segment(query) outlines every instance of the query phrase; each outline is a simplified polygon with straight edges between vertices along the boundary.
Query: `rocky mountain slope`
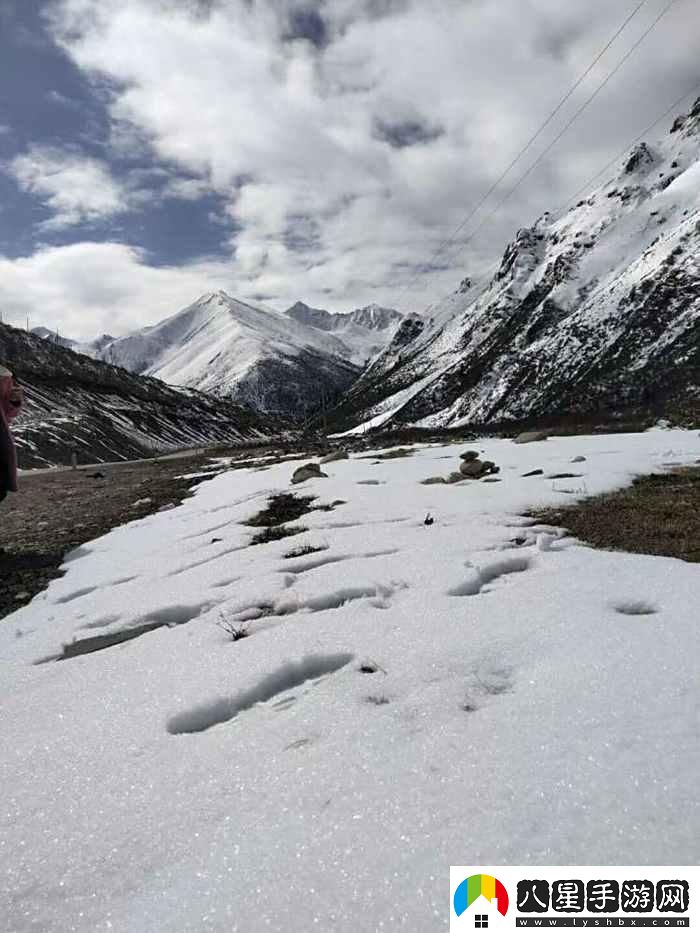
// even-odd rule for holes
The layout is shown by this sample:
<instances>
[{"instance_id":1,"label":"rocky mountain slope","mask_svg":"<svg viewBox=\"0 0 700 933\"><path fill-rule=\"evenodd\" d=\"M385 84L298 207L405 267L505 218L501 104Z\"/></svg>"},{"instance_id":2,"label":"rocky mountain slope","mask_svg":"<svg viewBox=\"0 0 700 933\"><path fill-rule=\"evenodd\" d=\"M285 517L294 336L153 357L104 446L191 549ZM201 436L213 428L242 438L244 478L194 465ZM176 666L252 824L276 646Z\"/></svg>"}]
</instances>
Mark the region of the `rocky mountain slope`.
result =
<instances>
[{"instance_id":1,"label":"rocky mountain slope","mask_svg":"<svg viewBox=\"0 0 700 933\"><path fill-rule=\"evenodd\" d=\"M298 322L291 317L257 304L235 300L222 291L203 296L192 305L154 326L148 327L112 342L97 353L98 357L136 373L154 376L172 385L190 387L251 406L263 412L278 412L301 417L335 398L357 378L361 369L349 360L346 345L331 333Z\"/></svg>"},{"instance_id":2,"label":"rocky mountain slope","mask_svg":"<svg viewBox=\"0 0 700 933\"><path fill-rule=\"evenodd\" d=\"M669 133L656 144L640 143L627 155L612 178L569 209L557 214L546 213L529 228L521 229L505 251L500 267L491 280L473 287L467 277L456 293L419 315L404 318L388 348L376 358L331 417L337 430L410 425L433 427L597 413L699 411L700 402L700 98L687 115L677 117Z\"/></svg>"},{"instance_id":3,"label":"rocky mountain slope","mask_svg":"<svg viewBox=\"0 0 700 933\"><path fill-rule=\"evenodd\" d=\"M349 313L333 314L325 310L312 308L300 301L284 312L301 324L331 333L345 345L347 358L357 365L364 367L368 361L384 349L391 340L403 316L396 310L372 304Z\"/></svg>"},{"instance_id":4,"label":"rocky mountain slope","mask_svg":"<svg viewBox=\"0 0 700 933\"><path fill-rule=\"evenodd\" d=\"M191 390L177 390L154 378L145 378L77 353L33 334L0 324L0 360L16 374L24 387L26 402L24 412L13 426L21 467L28 468L70 463L72 449L77 450L80 462L111 461L149 456L155 453L215 443L247 443L289 433L289 422L274 416L265 417L247 408Z\"/></svg>"}]
</instances>

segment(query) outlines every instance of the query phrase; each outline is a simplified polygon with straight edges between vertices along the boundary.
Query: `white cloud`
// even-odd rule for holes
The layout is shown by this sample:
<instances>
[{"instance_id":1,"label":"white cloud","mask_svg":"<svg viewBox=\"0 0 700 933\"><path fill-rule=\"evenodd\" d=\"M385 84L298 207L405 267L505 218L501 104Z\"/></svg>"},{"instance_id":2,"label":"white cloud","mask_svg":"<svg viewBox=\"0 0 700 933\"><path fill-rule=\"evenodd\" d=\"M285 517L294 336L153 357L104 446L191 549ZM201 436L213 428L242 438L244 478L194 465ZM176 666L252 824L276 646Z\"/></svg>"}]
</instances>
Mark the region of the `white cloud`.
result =
<instances>
[{"instance_id":1,"label":"white cloud","mask_svg":"<svg viewBox=\"0 0 700 933\"><path fill-rule=\"evenodd\" d=\"M177 0L133 0L118 5L99 0L62 0L54 7L53 34L84 73L110 80L115 143L123 155L125 139L149 147L157 162L177 169L174 180L163 194L193 199L212 189L223 195L238 230L231 243L232 263L222 265L229 290L244 296L263 296L282 307L299 297L340 311L371 299L391 304L417 269L480 198L629 12L627 5L601 0L580 4L546 0L307 0L295 4L282 0ZM419 310L467 274L478 274L503 248L516 229L575 190L693 80L700 9L686 1L676 5L547 160L446 271L421 277L403 309ZM504 186L506 190L655 16L660 6L649 2ZM171 275L174 310L187 300L193 270L149 270L143 257L131 258L129 280L143 302L152 281ZM304 18L289 16L297 7L316 11L315 35L303 38ZM56 202L57 215L73 216L83 208Z\"/></svg>"},{"instance_id":2,"label":"white cloud","mask_svg":"<svg viewBox=\"0 0 700 933\"><path fill-rule=\"evenodd\" d=\"M128 208L126 191L112 176L107 165L96 159L72 152L48 147L34 146L27 152L14 158L10 164L9 171L22 189L39 197L52 213L52 217L41 225L45 231L58 230L81 223L102 220L124 212Z\"/></svg>"},{"instance_id":3,"label":"white cloud","mask_svg":"<svg viewBox=\"0 0 700 933\"><path fill-rule=\"evenodd\" d=\"M208 290L231 287L231 279L224 264L201 264L177 268L149 266L140 250L119 244L109 243L81 242L66 246L43 247L30 257L15 259L0 258L0 304L5 322L21 326L30 318L30 326L41 325L60 326L61 332L75 338L89 338L103 332L118 334L153 323L170 314Z\"/></svg>"},{"instance_id":4,"label":"white cloud","mask_svg":"<svg viewBox=\"0 0 700 933\"><path fill-rule=\"evenodd\" d=\"M164 198L170 198L188 201L194 201L211 192L211 187L205 180L196 178L190 178L174 177L169 180L162 190L161 195Z\"/></svg>"}]
</instances>

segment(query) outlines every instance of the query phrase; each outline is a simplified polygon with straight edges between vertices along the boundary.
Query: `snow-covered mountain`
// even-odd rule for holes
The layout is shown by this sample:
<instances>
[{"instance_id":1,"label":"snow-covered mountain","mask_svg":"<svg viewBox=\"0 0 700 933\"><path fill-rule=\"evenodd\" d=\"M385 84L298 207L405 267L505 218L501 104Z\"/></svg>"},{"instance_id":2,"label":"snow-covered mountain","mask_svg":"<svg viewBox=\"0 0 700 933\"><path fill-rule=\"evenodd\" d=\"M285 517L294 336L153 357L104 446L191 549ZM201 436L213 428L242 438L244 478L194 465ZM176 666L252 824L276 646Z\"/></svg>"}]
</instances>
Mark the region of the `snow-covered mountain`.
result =
<instances>
[{"instance_id":1,"label":"snow-covered mountain","mask_svg":"<svg viewBox=\"0 0 700 933\"><path fill-rule=\"evenodd\" d=\"M81 462L111 461L136 458L160 452L211 444L251 442L290 434L290 423L275 416L265 416L227 400L210 397L193 390L178 390L152 378L145 378L80 354L35 334L0 324L0 358L19 378L24 388L26 405L13 427L21 467L28 468L70 463L72 450L76 450Z\"/></svg>"},{"instance_id":2,"label":"snow-covered mountain","mask_svg":"<svg viewBox=\"0 0 700 933\"><path fill-rule=\"evenodd\" d=\"M334 314L322 309L312 308L300 301L288 309L285 313L303 325L334 334L345 345L347 358L359 366L363 366L387 346L391 340L403 316L396 310L372 304L349 313Z\"/></svg>"},{"instance_id":3,"label":"snow-covered mountain","mask_svg":"<svg viewBox=\"0 0 700 933\"><path fill-rule=\"evenodd\" d=\"M669 134L653 146L642 142L629 152L612 178L569 209L556 214L545 213L531 227L520 230L505 251L500 267L490 280L474 286L467 277L455 293L418 316L404 318L388 348L376 358L333 415L335 427L418 425L432 427L604 412L696 410L700 402L700 98L689 113L676 119Z\"/></svg>"},{"instance_id":4,"label":"snow-covered mountain","mask_svg":"<svg viewBox=\"0 0 700 933\"><path fill-rule=\"evenodd\" d=\"M104 334L90 341L77 341L62 335L43 326L39 326L31 329L31 333L43 339L60 346L88 356L95 357L109 344L116 339L113 335Z\"/></svg>"},{"instance_id":5,"label":"snow-covered mountain","mask_svg":"<svg viewBox=\"0 0 700 933\"><path fill-rule=\"evenodd\" d=\"M347 345L333 334L301 323L289 316L255 303L239 301L220 291L203 296L193 304L164 321L113 341L96 353L99 358L137 373L156 377L172 385L185 386L250 405L261 411L286 413L300 416L317 409L347 388L359 376L360 368L348 359Z\"/></svg>"}]
</instances>

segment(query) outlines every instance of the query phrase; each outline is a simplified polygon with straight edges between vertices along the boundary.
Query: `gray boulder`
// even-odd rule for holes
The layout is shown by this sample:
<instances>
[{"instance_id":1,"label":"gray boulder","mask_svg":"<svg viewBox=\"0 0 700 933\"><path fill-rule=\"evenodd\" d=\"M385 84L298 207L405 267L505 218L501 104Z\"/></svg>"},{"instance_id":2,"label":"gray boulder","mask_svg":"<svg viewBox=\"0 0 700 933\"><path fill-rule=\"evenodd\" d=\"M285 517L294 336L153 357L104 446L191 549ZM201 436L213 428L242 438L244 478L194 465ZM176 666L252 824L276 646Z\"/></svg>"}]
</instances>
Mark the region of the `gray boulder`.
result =
<instances>
[{"instance_id":1,"label":"gray boulder","mask_svg":"<svg viewBox=\"0 0 700 933\"><path fill-rule=\"evenodd\" d=\"M349 460L349 453L345 450L338 450L330 453L323 457L320 462L321 464L325 464L343 460Z\"/></svg>"},{"instance_id":2,"label":"gray boulder","mask_svg":"<svg viewBox=\"0 0 700 933\"><path fill-rule=\"evenodd\" d=\"M478 477L484 474L484 465L481 460L475 459L477 460L463 461L460 467L460 472L463 476L472 477Z\"/></svg>"},{"instance_id":3,"label":"gray boulder","mask_svg":"<svg viewBox=\"0 0 700 933\"><path fill-rule=\"evenodd\" d=\"M327 477L327 474L321 471L320 465L313 463L308 463L297 468L294 472L291 481L294 484L302 483L310 479Z\"/></svg>"},{"instance_id":4,"label":"gray boulder","mask_svg":"<svg viewBox=\"0 0 700 933\"><path fill-rule=\"evenodd\" d=\"M461 454L460 455L460 459L467 462L476 461L479 457L478 451L468 450Z\"/></svg>"},{"instance_id":5,"label":"gray boulder","mask_svg":"<svg viewBox=\"0 0 700 933\"><path fill-rule=\"evenodd\" d=\"M523 432L513 439L513 442L517 444L522 444L526 443L543 441L548 439L548 433L544 431L530 431L528 432Z\"/></svg>"}]
</instances>

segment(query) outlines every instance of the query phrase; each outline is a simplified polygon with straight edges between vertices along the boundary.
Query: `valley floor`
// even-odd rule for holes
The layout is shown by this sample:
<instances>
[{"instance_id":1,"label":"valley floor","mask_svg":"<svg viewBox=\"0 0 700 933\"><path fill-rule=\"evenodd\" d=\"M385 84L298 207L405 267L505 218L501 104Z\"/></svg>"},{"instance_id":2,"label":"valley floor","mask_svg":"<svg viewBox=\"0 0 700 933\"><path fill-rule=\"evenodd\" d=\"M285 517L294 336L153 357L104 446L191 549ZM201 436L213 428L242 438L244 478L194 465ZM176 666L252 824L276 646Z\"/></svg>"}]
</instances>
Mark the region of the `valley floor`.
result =
<instances>
[{"instance_id":1,"label":"valley floor","mask_svg":"<svg viewBox=\"0 0 700 933\"><path fill-rule=\"evenodd\" d=\"M696 778L700 765L697 735L700 578L697 565L670 558L597 551L523 514L627 486L634 477L700 458L698 433L653 429L642 434L575 436L522 445L494 438L459 446L422 446L411 456L381 460L357 456L322 467L330 475L290 488L293 462L222 473L176 508L131 521L69 554L64 577L0 624L0 740L5 751L0 762L0 896L7 930L145 931L308 931L443 930L447 926L450 864L693 864L700 855ZM297 533L266 544L250 544L260 528L247 525L277 493L318 497L291 526ZM455 470L467 445L500 465L499 480L421 486L421 479Z\"/></svg>"},{"instance_id":2,"label":"valley floor","mask_svg":"<svg viewBox=\"0 0 700 933\"><path fill-rule=\"evenodd\" d=\"M143 460L96 464L74 470L64 467L22 472L18 493L8 496L0 507L0 619L28 602L45 588L50 580L60 575L64 554L126 522L181 502L194 485L202 482L204 470L213 477L221 470L206 452L187 452ZM229 450L236 464L250 462L269 453L263 448ZM233 463L225 462L225 468L229 469Z\"/></svg>"}]
</instances>

